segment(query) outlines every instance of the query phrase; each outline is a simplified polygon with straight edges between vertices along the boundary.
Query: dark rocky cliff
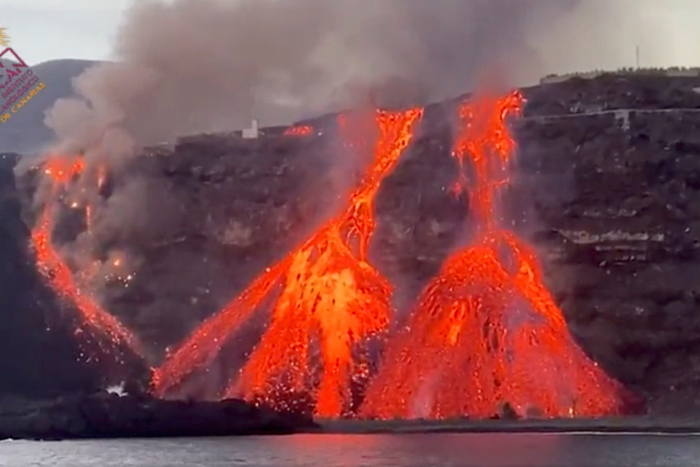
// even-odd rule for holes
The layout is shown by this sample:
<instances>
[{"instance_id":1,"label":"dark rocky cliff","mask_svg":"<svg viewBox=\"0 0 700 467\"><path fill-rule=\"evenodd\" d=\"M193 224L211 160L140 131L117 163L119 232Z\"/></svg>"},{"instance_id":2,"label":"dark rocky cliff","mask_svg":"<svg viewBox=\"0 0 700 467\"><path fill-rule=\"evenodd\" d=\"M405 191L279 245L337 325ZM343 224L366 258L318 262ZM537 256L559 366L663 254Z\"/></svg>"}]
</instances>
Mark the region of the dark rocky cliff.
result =
<instances>
[{"instance_id":1,"label":"dark rocky cliff","mask_svg":"<svg viewBox=\"0 0 700 467\"><path fill-rule=\"evenodd\" d=\"M526 123L519 128L522 154L520 167L527 180L527 197L537 217L530 234L540 250L550 286L565 312L571 328L588 352L620 379L652 395L651 406L659 405L659 410L681 411L689 406L697 407L700 376L700 322L698 318L700 259L698 255L700 244L700 148L698 136L700 113L677 112L656 114L631 114L627 130L611 115L562 120L541 125Z\"/></svg>"},{"instance_id":2,"label":"dark rocky cliff","mask_svg":"<svg viewBox=\"0 0 700 467\"><path fill-rule=\"evenodd\" d=\"M35 270L29 249L29 230L20 217L20 197L15 187L13 168L16 162L16 156L4 153L0 158L0 257L0 311L2 318L0 329L0 394L18 394L34 397L43 397L91 389L99 387L99 376L96 367L79 363L79 350L72 336L70 321L65 319L58 302Z\"/></svg>"},{"instance_id":3,"label":"dark rocky cliff","mask_svg":"<svg viewBox=\"0 0 700 467\"><path fill-rule=\"evenodd\" d=\"M518 175L505 195L506 221L538 248L547 283L563 309L572 330L584 349L613 375L649 398L654 413L683 413L700 407L700 334L698 267L700 263L700 111L699 79L689 78L603 76L594 80L579 80L525 89L529 102L523 119L513 124L519 146ZM334 203L355 175L331 130L334 120L330 117L311 122L320 134L305 138L282 137L274 128L260 140L246 142L235 135L214 135L183 138L173 150L148 150L130 166L126 174L144 179L143 211L148 221L103 239L106 246L124 248L143 259L129 288L116 285L108 289L106 306L139 332L156 356L184 337L200 320L214 312L264 268L301 240L332 210ZM454 199L447 191L455 173L450 154L454 101L429 107L415 141L396 170L384 183L377 201L379 224L372 243L372 259L397 286L396 302L402 314L467 230L466 199Z\"/></svg>"}]
</instances>

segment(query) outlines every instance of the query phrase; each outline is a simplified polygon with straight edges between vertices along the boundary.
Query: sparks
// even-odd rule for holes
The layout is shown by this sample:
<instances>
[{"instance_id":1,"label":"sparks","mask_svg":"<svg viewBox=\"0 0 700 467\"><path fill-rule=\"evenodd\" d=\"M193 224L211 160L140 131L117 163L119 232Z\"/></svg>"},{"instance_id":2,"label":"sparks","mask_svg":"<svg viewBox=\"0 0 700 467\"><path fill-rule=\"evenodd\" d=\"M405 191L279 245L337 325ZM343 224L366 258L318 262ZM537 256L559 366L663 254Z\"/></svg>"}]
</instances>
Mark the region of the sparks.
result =
<instances>
[{"instance_id":1,"label":"sparks","mask_svg":"<svg viewBox=\"0 0 700 467\"><path fill-rule=\"evenodd\" d=\"M298 125L287 128L284 132L284 136L309 136L313 134L314 130L313 126L307 125Z\"/></svg>"},{"instance_id":2,"label":"sparks","mask_svg":"<svg viewBox=\"0 0 700 467\"><path fill-rule=\"evenodd\" d=\"M368 261L367 254L369 241L374 229L374 199L382 181L395 167L400 156L411 141L415 124L423 114L422 108L399 112L377 111L376 118L379 134L374 150L374 160L359 185L351 195L346 209L338 216L330 220L299 247L261 275L238 297L220 312L205 322L154 372L153 387L156 394L163 395L176 386L196 368L210 363L224 344L274 290L280 290L272 305L268 327L240 372L232 378L223 396L242 396L249 400L262 400L267 404L280 409L286 408L288 398L293 394L307 394L313 401L315 415L323 417L337 417L349 410L351 404L350 379L366 373L364 362L354 357L355 351L369 339L386 330L391 316L391 285ZM346 122L341 117L340 126L345 128Z\"/></svg>"},{"instance_id":3,"label":"sparks","mask_svg":"<svg viewBox=\"0 0 700 467\"><path fill-rule=\"evenodd\" d=\"M52 199L45 204L31 233L31 241L36 257L37 268L57 295L75 306L79 314L80 324L76 331L76 335L83 335L87 329L97 337L97 343L105 353L118 354L119 349L125 347L137 355L142 356L141 345L136 337L115 317L103 309L96 300L80 289L68 265L63 260L53 244L52 238L57 212L53 200L59 196L64 188L84 171L85 161L81 158L52 157L45 162L43 173L50 177Z\"/></svg>"},{"instance_id":4,"label":"sparks","mask_svg":"<svg viewBox=\"0 0 700 467\"><path fill-rule=\"evenodd\" d=\"M456 188L463 191L469 186L471 217L478 226L472 245L452 255L424 291L404 330L392 338L387 346L379 373L369 385L359 415L370 418L438 418L463 417L485 418L499 415L508 405L520 416L568 417L613 415L624 412L626 392L620 384L609 377L583 353L571 337L562 313L545 287L534 250L513 233L499 227L495 207L497 191L507 183L509 163L514 153L515 144L506 124L507 117L520 115L523 99L518 91L502 97L488 97L463 103L459 110L461 129L452 153L461 168ZM471 184L466 171L468 162L471 167Z\"/></svg>"}]
</instances>

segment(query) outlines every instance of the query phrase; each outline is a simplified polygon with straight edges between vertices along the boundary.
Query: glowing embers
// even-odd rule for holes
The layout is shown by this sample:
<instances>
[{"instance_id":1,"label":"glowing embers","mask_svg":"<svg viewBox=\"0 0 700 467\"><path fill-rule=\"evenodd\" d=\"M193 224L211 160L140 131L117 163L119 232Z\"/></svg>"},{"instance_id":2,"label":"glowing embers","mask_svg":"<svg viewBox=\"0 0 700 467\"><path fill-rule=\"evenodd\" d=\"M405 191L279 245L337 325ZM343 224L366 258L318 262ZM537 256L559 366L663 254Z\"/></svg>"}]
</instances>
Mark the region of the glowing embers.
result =
<instances>
[{"instance_id":1,"label":"glowing embers","mask_svg":"<svg viewBox=\"0 0 700 467\"><path fill-rule=\"evenodd\" d=\"M121 361L120 349L129 348L135 355L142 355L141 346L135 336L115 317L104 310L93 297L81 290L71 270L56 249L52 241L52 234L55 226L58 207L64 190L72 181L83 173L85 164L82 158L51 157L43 164L43 174L49 178L50 186L50 195L45 204L31 233L31 242L35 252L37 268L57 295L75 306L77 310L80 323L76 329L75 334L81 337L81 343L88 347L91 341L98 345L103 353L112 354L117 361Z\"/></svg>"},{"instance_id":2,"label":"glowing embers","mask_svg":"<svg viewBox=\"0 0 700 467\"><path fill-rule=\"evenodd\" d=\"M369 387L361 415L382 418L445 418L463 416L484 418L507 413L506 403L520 416L566 417L611 415L623 412L624 390L586 357L571 338L561 313L541 281L533 253L509 232L498 232L448 259L437 278L427 287L405 331L394 338L387 349L380 372Z\"/></svg>"},{"instance_id":3,"label":"glowing embers","mask_svg":"<svg viewBox=\"0 0 700 467\"><path fill-rule=\"evenodd\" d=\"M314 130L313 126L307 125L298 125L287 128L284 132L284 136L309 136L313 134Z\"/></svg>"},{"instance_id":4,"label":"glowing embers","mask_svg":"<svg viewBox=\"0 0 700 467\"><path fill-rule=\"evenodd\" d=\"M509 183L509 164L514 154L516 144L505 123L508 116L520 116L524 99L519 91L515 91L503 97L496 97L488 95L477 96L472 100L465 101L459 108L458 115L461 130L454 141L452 155L459 165L458 177L454 188L456 192L468 191L470 196L471 214L474 222L482 230L496 228L495 198L499 188ZM467 179L469 170L472 174L471 181ZM471 162L470 166L465 165L467 161Z\"/></svg>"},{"instance_id":5,"label":"glowing embers","mask_svg":"<svg viewBox=\"0 0 700 467\"><path fill-rule=\"evenodd\" d=\"M217 315L204 323L154 374L153 388L156 394L163 395L197 367L209 363L229 336L237 331L241 324L251 316L275 287L280 291L272 304L269 323L256 347L238 375L234 376L225 392L225 396L243 396L250 400L260 400L279 409L287 409L290 398L305 394L311 398L317 415L328 417L339 416L351 410L351 380L367 378L367 369L362 355L363 346L389 325L391 285L367 260L367 245L374 229L373 202L381 182L394 168L401 154L411 141L414 126L422 114L421 108L401 112L377 111L376 120L379 131L372 164L358 186L351 195L348 207L342 214L330 220L300 247L262 275L239 297Z\"/></svg>"},{"instance_id":6,"label":"glowing embers","mask_svg":"<svg viewBox=\"0 0 700 467\"><path fill-rule=\"evenodd\" d=\"M333 224L316 235L303 247L294 253L285 275L283 290L273 308L271 321L262 338L238 377L228 389L226 396L244 395L247 399L261 398L273 406L287 402L277 396L292 393L302 394L314 391L312 379L320 378L316 391L315 413L324 416L338 416L348 409L350 378L365 371L361 362L355 362L353 355L356 345L385 329L389 322L391 286L372 266L356 257L342 240L339 225ZM313 362L312 352L320 352L320 362ZM312 365L319 366L320 374Z\"/></svg>"},{"instance_id":7,"label":"glowing embers","mask_svg":"<svg viewBox=\"0 0 700 467\"><path fill-rule=\"evenodd\" d=\"M426 288L405 329L389 342L378 374L369 385L360 414L365 417L392 418L442 418L464 416L483 418L514 411L520 416L536 415L550 417L597 416L621 413L625 408L626 391L592 362L573 341L562 315L543 283L534 252L512 233L499 228L494 208L496 192L508 179L507 167L515 145L506 125L506 116L520 113L522 98L518 92L499 98L489 97L466 103L460 108L462 131L456 141L453 154L463 169L457 187L464 189L468 182L467 168L471 170L470 201L476 232L473 245L458 252L448 259L439 274ZM463 160L467 158L472 159L469 168Z\"/></svg>"}]
</instances>

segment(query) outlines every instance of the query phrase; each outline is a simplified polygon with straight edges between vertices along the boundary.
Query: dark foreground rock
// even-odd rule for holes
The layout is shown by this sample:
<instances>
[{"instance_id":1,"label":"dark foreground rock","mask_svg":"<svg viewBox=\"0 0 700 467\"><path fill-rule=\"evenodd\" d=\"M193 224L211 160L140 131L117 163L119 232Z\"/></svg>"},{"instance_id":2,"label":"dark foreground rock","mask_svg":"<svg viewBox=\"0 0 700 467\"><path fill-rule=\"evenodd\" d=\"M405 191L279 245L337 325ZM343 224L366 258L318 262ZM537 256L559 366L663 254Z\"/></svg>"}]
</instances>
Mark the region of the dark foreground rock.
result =
<instances>
[{"instance_id":1,"label":"dark foreground rock","mask_svg":"<svg viewBox=\"0 0 700 467\"><path fill-rule=\"evenodd\" d=\"M53 439L76 438L195 436L250 435L255 434L286 434L316 428L310 418L289 414L280 414L265 408L259 408L240 400L232 399L218 402L188 401L169 401L145 397L121 396L105 393L98 393L92 395L68 396L46 401L4 401L0 407L0 438L27 439Z\"/></svg>"},{"instance_id":2,"label":"dark foreground rock","mask_svg":"<svg viewBox=\"0 0 700 467\"><path fill-rule=\"evenodd\" d=\"M26 397L53 397L68 392L97 390L103 383L95 366L80 361L80 349L73 335L72 320L63 312L63 307L35 269L29 243L29 229L20 216L20 197L15 185L15 180L13 172L18 156L11 154L0 154L0 251L0 306L2 323L0 332L0 394L20 394Z\"/></svg>"}]
</instances>

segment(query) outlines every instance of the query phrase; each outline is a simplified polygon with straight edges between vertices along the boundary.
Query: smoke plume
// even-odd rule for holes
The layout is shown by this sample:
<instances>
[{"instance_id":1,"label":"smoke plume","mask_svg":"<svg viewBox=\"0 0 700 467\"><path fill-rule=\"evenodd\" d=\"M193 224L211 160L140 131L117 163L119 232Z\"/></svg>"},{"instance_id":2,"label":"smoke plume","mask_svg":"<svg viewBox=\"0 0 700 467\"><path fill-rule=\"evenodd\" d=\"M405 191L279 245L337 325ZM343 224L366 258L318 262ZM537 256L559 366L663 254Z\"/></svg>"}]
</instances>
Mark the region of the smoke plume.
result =
<instances>
[{"instance_id":1,"label":"smoke plume","mask_svg":"<svg viewBox=\"0 0 700 467\"><path fill-rule=\"evenodd\" d=\"M391 106L419 103L465 92L482 71L495 68L514 81L532 78L533 71L541 67L540 58L526 39L575 5L572 0L442 0L427 2L419 0L393 0L374 2L307 0L177 0L173 2L138 1L127 14L116 43L116 63L105 64L88 71L74 83L81 100L62 100L50 112L47 120L61 141L73 147L99 148L99 153L115 155L132 152L135 144L152 143L193 132L237 129L256 117L266 124L282 123L370 100Z\"/></svg>"},{"instance_id":2,"label":"smoke plume","mask_svg":"<svg viewBox=\"0 0 700 467\"><path fill-rule=\"evenodd\" d=\"M114 61L88 69L73 82L77 97L59 100L47 113L46 123L57 135L51 154L84 154L89 171L105 165L112 179L110 196L101 196L93 180L83 182L71 194L80 206L90 205L93 212L91 229L64 243L61 250L78 271L90 271L96 295L108 299L110 293L101 277L131 279L145 261L131 245L156 245L164 240L176 242L184 225L207 225L207 219L194 219L185 195L176 195L172 182L156 171L129 178L126 163L145 145L168 141L185 134L235 130L256 118L264 125L284 123L348 107L416 105L463 93L485 72L516 83L533 77L542 67L541 59L526 39L577 5L575 0L387 0L374 2L347 0L178 0L172 1L139 1L128 11L117 38ZM161 276L150 307L132 307L133 316L126 320L143 328L154 327L165 313L179 316L171 322L198 321L202 304L183 291L182 297L167 293L188 286L210 292L217 259L200 258L194 249L190 258L178 257L170 277ZM61 202L37 197L37 204Z\"/></svg>"}]
</instances>

